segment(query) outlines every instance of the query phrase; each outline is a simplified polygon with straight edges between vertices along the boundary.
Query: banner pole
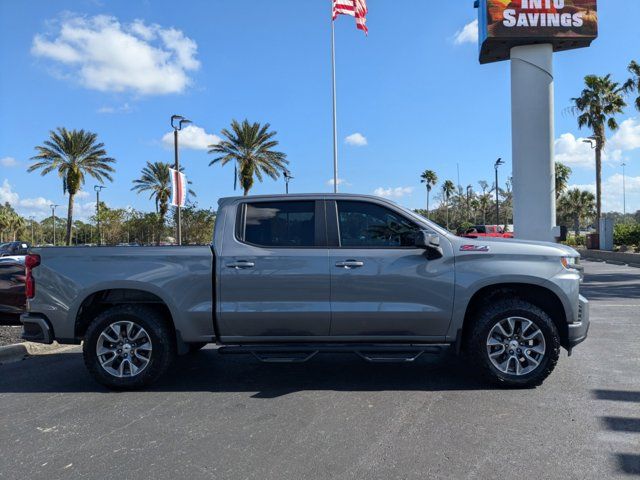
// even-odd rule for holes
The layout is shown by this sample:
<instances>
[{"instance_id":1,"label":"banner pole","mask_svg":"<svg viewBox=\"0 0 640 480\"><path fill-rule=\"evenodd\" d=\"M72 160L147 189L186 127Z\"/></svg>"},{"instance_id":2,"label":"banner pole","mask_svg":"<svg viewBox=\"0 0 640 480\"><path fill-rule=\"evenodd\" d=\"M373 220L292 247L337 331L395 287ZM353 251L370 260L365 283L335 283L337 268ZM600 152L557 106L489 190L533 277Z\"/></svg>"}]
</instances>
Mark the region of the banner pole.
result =
<instances>
[{"instance_id":1,"label":"banner pole","mask_svg":"<svg viewBox=\"0 0 640 480\"><path fill-rule=\"evenodd\" d=\"M333 0L331 0L331 46L332 68L332 83L333 105L333 165L334 175L333 179L334 189L334 193L338 193L338 154L337 119L336 83L335 49L335 22L333 16Z\"/></svg>"}]
</instances>

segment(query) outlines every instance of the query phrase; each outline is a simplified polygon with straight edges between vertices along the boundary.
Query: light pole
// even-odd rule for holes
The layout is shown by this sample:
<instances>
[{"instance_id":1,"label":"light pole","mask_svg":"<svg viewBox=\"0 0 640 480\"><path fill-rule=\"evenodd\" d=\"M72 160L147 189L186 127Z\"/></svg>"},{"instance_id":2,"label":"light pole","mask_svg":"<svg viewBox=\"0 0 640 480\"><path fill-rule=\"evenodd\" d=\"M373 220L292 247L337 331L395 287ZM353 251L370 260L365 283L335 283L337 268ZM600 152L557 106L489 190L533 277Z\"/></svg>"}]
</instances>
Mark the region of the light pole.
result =
<instances>
[{"instance_id":1,"label":"light pole","mask_svg":"<svg viewBox=\"0 0 640 480\"><path fill-rule=\"evenodd\" d=\"M98 245L101 246L102 244L102 238L100 224L100 193L102 189L107 187L100 185L95 185L94 190L96 193L96 219L97 229Z\"/></svg>"},{"instance_id":2,"label":"light pole","mask_svg":"<svg viewBox=\"0 0 640 480\"><path fill-rule=\"evenodd\" d=\"M51 204L50 207L52 211L52 215L53 235L53 245L55 248L56 244L56 230L55 219L56 221L55 213L55 209L60 205L55 204Z\"/></svg>"},{"instance_id":3,"label":"light pole","mask_svg":"<svg viewBox=\"0 0 640 480\"><path fill-rule=\"evenodd\" d=\"M625 220L626 214L626 178L625 171L626 163L623 162L621 165L622 169L623 183L623 218L626 223L626 218Z\"/></svg>"},{"instance_id":4,"label":"light pole","mask_svg":"<svg viewBox=\"0 0 640 480\"><path fill-rule=\"evenodd\" d=\"M289 192L289 182L294 179L294 178L289 170L284 170L283 174L285 181L286 193L288 196Z\"/></svg>"},{"instance_id":5,"label":"light pole","mask_svg":"<svg viewBox=\"0 0 640 480\"><path fill-rule=\"evenodd\" d=\"M495 178L496 200L496 226L500 225L499 224L499 189L498 174L498 170L501 165L505 165L501 158L498 158L494 165L495 173Z\"/></svg>"},{"instance_id":6,"label":"light pole","mask_svg":"<svg viewBox=\"0 0 640 480\"><path fill-rule=\"evenodd\" d=\"M172 128L174 129L174 155L175 159L174 168L177 172L180 172L178 138L178 132L182 129L183 125L192 123L191 121L180 115L172 115L170 123ZM181 212L180 199L178 198L178 203L176 210L177 244L181 245L182 241L181 220Z\"/></svg>"}]
</instances>

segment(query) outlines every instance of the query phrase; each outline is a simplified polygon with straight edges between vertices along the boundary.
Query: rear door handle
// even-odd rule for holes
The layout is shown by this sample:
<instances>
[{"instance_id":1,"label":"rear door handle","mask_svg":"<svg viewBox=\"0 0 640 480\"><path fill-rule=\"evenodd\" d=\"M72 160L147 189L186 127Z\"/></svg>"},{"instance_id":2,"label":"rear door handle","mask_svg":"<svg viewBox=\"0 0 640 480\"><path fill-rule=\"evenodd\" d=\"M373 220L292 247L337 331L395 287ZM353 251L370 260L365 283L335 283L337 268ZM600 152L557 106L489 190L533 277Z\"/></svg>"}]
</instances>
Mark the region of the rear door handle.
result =
<instances>
[{"instance_id":1,"label":"rear door handle","mask_svg":"<svg viewBox=\"0 0 640 480\"><path fill-rule=\"evenodd\" d=\"M255 267L255 263L254 262L244 261L239 261L234 263L230 263L226 265L228 268L232 268L238 270L243 269L247 269Z\"/></svg>"},{"instance_id":2,"label":"rear door handle","mask_svg":"<svg viewBox=\"0 0 640 480\"><path fill-rule=\"evenodd\" d=\"M336 262L335 266L341 268L350 269L363 267L364 266L364 262L355 260L345 260L347 261L340 262Z\"/></svg>"}]
</instances>

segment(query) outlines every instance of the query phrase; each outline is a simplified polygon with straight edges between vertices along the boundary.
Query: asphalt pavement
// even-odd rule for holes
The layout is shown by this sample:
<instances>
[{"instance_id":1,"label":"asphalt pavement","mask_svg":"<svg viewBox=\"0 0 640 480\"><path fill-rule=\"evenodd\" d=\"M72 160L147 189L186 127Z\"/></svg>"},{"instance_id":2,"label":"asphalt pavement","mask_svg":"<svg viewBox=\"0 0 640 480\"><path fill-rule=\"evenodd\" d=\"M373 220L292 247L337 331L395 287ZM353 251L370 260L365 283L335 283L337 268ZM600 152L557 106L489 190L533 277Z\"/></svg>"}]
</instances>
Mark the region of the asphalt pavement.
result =
<instances>
[{"instance_id":1,"label":"asphalt pavement","mask_svg":"<svg viewBox=\"0 0 640 480\"><path fill-rule=\"evenodd\" d=\"M584 293L591 301L591 336L568 358L565 351L556 370L543 386L533 390L500 390L483 385L463 361L448 353L426 357L407 365L373 365L350 355L318 356L307 364L285 365L261 364L251 357L220 356L213 347L180 359L169 374L147 392L113 393L95 384L86 373L78 347L61 353L33 357L19 363L0 366L0 479L116 478L125 479L354 479L466 479L481 478L595 479L640 477L640 269L587 262Z\"/></svg>"}]
</instances>

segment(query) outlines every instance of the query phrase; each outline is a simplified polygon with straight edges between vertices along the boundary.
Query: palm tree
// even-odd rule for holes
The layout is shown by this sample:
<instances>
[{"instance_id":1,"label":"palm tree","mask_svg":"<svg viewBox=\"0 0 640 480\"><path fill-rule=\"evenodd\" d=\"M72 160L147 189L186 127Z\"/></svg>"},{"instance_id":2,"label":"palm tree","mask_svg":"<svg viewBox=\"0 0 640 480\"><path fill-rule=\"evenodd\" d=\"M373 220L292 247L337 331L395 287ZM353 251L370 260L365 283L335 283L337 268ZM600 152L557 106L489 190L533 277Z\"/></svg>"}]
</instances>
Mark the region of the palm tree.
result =
<instances>
[{"instance_id":1,"label":"palm tree","mask_svg":"<svg viewBox=\"0 0 640 480\"><path fill-rule=\"evenodd\" d=\"M555 192L556 200L558 200L568 187L568 182L570 177L572 173L572 169L565 165L560 162L555 162Z\"/></svg>"},{"instance_id":2,"label":"palm tree","mask_svg":"<svg viewBox=\"0 0 640 480\"><path fill-rule=\"evenodd\" d=\"M250 123L246 119L241 123L233 119L231 126L231 131L224 129L220 132L225 139L215 145L210 145L209 153L219 155L208 164L211 165L219 163L223 166L231 161L236 163L237 171L237 176L246 197L253 185L255 177L262 183L264 174L276 180L289 163L286 159L286 154L273 150L280 143L273 139L278 132L269 130L270 124L261 125L257 123Z\"/></svg>"},{"instance_id":3,"label":"palm tree","mask_svg":"<svg viewBox=\"0 0 640 480\"><path fill-rule=\"evenodd\" d=\"M623 96L625 88L612 80L610 74L603 77L588 74L585 78L585 88L577 98L572 98L573 105L572 110L577 116L580 129L586 126L592 130L592 139L595 143L596 171L596 213L598 221L601 216L601 200L602 152L606 144L606 127L613 131L618 130L618 124L614 116L621 113L626 105ZM599 234L599 224L596 230Z\"/></svg>"},{"instance_id":4,"label":"palm tree","mask_svg":"<svg viewBox=\"0 0 640 480\"><path fill-rule=\"evenodd\" d=\"M591 192L585 191L584 192L577 188L570 190L560 198L559 207L562 212L573 219L575 235L579 236L581 222L593 217L595 214L595 197Z\"/></svg>"},{"instance_id":5,"label":"palm tree","mask_svg":"<svg viewBox=\"0 0 640 480\"><path fill-rule=\"evenodd\" d=\"M156 212L159 216L159 225L161 230L165 224L165 218L169 208L169 203L171 196L171 175L170 170L172 164L164 162L147 162L147 165L142 169L140 178L133 181L134 185L131 189L137 193L150 192L149 200L153 198L155 202ZM157 244L160 244L162 235L160 234L156 237ZM188 190L189 195L196 196L192 189ZM183 171L182 166L179 171ZM188 184L192 184L189 180Z\"/></svg>"},{"instance_id":6,"label":"palm tree","mask_svg":"<svg viewBox=\"0 0 640 480\"><path fill-rule=\"evenodd\" d=\"M456 189L455 184L450 180L446 180L442 186L442 190L445 202L446 212L446 228L449 229L449 201Z\"/></svg>"},{"instance_id":7,"label":"palm tree","mask_svg":"<svg viewBox=\"0 0 640 480\"><path fill-rule=\"evenodd\" d=\"M486 219L486 215L491 205L492 201L490 193L483 193L479 198L480 209L481 209L483 217L483 225L486 225L487 220Z\"/></svg>"},{"instance_id":8,"label":"palm tree","mask_svg":"<svg viewBox=\"0 0 640 480\"><path fill-rule=\"evenodd\" d=\"M437 175L434 171L430 170L425 170L421 175L421 183L425 184L427 191L427 218L429 218L429 207L430 193L432 189L437 183L438 180Z\"/></svg>"},{"instance_id":9,"label":"palm tree","mask_svg":"<svg viewBox=\"0 0 640 480\"><path fill-rule=\"evenodd\" d=\"M635 61L631 61L628 69L632 76L624 85L626 91L632 93L637 93L638 97L634 101L635 106L640 112L640 65Z\"/></svg>"},{"instance_id":10,"label":"palm tree","mask_svg":"<svg viewBox=\"0 0 640 480\"><path fill-rule=\"evenodd\" d=\"M12 241L16 241L20 233L24 230L26 226L26 222L24 218L14 211L8 215L8 226L9 230L13 233Z\"/></svg>"},{"instance_id":11,"label":"palm tree","mask_svg":"<svg viewBox=\"0 0 640 480\"><path fill-rule=\"evenodd\" d=\"M28 173L40 169L43 176L56 170L63 183L63 192L69 195L68 203L66 237L66 244L71 246L71 230L73 222L74 197L84 185L86 174L102 183L106 180L112 181L111 173L115 171L111 164L115 163L115 159L108 157L103 143L97 143L97 134L83 130L68 130L63 127L58 127L56 131L51 131L49 139L44 142L42 146L35 147L38 154L31 159L37 161L28 168Z\"/></svg>"},{"instance_id":12,"label":"palm tree","mask_svg":"<svg viewBox=\"0 0 640 480\"><path fill-rule=\"evenodd\" d=\"M10 222L8 209L4 206L0 205L0 242L4 242L4 232L9 228Z\"/></svg>"}]
</instances>

